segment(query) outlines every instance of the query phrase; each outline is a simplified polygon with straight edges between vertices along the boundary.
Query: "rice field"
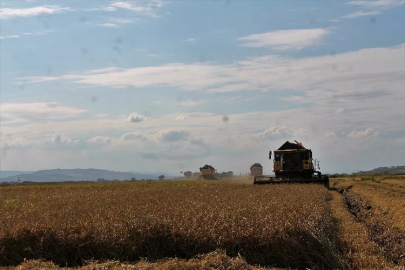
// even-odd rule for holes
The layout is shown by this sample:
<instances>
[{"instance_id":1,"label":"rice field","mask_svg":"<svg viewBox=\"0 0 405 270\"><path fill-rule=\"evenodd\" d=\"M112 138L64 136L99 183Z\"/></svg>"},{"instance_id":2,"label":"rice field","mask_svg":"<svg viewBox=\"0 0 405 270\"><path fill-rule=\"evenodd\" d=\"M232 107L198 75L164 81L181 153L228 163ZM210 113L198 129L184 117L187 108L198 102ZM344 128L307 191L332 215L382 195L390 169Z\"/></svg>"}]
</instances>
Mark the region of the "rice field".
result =
<instances>
[{"instance_id":1,"label":"rice field","mask_svg":"<svg viewBox=\"0 0 405 270\"><path fill-rule=\"evenodd\" d=\"M342 195L335 191L328 191L323 185L309 184L252 185L250 179L236 178L232 180L212 181L194 180L143 182L90 183L16 186L0 187L0 267L23 269L53 269L61 267L88 269L293 269L352 269L401 267L401 261L393 261L378 243L379 238L370 236L369 223L360 221L349 211ZM336 179L342 187L351 187L351 192L362 193L368 186L350 179ZM397 211L387 218L393 220L402 211ZM364 196L364 200L371 199L370 203L379 204L370 197ZM391 184L402 179L389 179Z\"/></svg>"}]
</instances>

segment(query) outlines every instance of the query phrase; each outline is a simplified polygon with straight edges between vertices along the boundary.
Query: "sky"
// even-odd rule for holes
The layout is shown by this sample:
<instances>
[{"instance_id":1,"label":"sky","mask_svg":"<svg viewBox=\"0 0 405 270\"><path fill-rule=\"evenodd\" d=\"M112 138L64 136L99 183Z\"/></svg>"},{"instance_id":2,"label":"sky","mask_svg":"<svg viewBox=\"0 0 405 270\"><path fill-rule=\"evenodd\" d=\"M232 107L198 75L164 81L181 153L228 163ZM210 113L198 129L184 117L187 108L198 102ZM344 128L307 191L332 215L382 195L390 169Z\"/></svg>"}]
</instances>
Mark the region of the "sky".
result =
<instances>
[{"instance_id":1,"label":"sky","mask_svg":"<svg viewBox=\"0 0 405 270\"><path fill-rule=\"evenodd\" d=\"M91 1L1 0L0 5L0 170L34 170L58 168L93 168L123 171L179 173L186 170L196 171L205 164L211 164L219 171L232 171L236 174L248 172L251 164L258 162L264 165L264 173L271 174L272 162L268 158L268 150L275 150L285 142L297 140L312 151L324 173L350 173L382 166L405 165L405 0L299 1L173 1L151 0L129 1Z\"/></svg>"}]
</instances>

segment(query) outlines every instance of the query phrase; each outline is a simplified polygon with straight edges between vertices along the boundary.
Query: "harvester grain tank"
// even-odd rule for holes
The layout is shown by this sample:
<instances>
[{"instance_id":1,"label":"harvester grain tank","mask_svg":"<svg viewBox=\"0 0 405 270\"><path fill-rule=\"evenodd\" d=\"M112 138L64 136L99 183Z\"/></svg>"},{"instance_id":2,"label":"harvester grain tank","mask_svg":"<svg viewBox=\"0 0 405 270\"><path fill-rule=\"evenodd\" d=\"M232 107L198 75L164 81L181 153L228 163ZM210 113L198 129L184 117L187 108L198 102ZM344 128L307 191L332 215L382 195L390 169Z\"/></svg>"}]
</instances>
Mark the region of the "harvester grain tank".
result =
<instances>
[{"instance_id":1,"label":"harvester grain tank","mask_svg":"<svg viewBox=\"0 0 405 270\"><path fill-rule=\"evenodd\" d=\"M305 183L322 183L329 187L329 178L321 173L320 171L315 170L314 161L312 157L312 150L306 148L300 143L296 141L293 143L286 141L279 149L274 151L273 170L276 176L254 176L254 184L279 183L289 183L298 182ZM269 160L272 156L272 151L269 151Z\"/></svg>"},{"instance_id":2,"label":"harvester grain tank","mask_svg":"<svg viewBox=\"0 0 405 270\"><path fill-rule=\"evenodd\" d=\"M250 174L253 176L259 176L263 175L263 168L261 164L259 163L254 163L250 168Z\"/></svg>"},{"instance_id":3,"label":"harvester grain tank","mask_svg":"<svg viewBox=\"0 0 405 270\"><path fill-rule=\"evenodd\" d=\"M210 165L206 165L202 167L200 167L200 177L204 178L202 179L211 180L216 179L215 174L216 171L214 167Z\"/></svg>"}]
</instances>

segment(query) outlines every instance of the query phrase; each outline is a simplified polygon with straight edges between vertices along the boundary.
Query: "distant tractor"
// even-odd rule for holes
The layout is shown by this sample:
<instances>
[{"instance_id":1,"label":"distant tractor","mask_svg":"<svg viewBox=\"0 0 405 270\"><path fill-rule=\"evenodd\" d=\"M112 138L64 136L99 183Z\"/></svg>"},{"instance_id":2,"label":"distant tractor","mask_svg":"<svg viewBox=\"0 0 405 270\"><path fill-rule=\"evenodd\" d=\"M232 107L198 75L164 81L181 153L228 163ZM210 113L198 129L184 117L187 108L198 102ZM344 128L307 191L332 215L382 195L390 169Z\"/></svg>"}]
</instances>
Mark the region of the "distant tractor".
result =
<instances>
[{"instance_id":1,"label":"distant tractor","mask_svg":"<svg viewBox=\"0 0 405 270\"><path fill-rule=\"evenodd\" d=\"M307 149L300 143L296 141L293 143L286 141L279 149L274 151L273 170L276 176L267 176L263 175L254 177L254 184L279 183L291 183L295 182L308 183L322 183L328 187L329 185L329 180L328 176L322 175L320 171L315 170L316 163L312 157L312 149ZM272 151L269 151L269 159L271 159Z\"/></svg>"},{"instance_id":2,"label":"distant tractor","mask_svg":"<svg viewBox=\"0 0 405 270\"><path fill-rule=\"evenodd\" d=\"M206 165L202 167L200 167L200 177L207 180L212 180L216 179L215 175L216 171L215 168L210 165Z\"/></svg>"},{"instance_id":3,"label":"distant tractor","mask_svg":"<svg viewBox=\"0 0 405 270\"><path fill-rule=\"evenodd\" d=\"M263 175L263 168L261 164L259 163L254 163L250 168L250 174L253 176L259 176Z\"/></svg>"}]
</instances>

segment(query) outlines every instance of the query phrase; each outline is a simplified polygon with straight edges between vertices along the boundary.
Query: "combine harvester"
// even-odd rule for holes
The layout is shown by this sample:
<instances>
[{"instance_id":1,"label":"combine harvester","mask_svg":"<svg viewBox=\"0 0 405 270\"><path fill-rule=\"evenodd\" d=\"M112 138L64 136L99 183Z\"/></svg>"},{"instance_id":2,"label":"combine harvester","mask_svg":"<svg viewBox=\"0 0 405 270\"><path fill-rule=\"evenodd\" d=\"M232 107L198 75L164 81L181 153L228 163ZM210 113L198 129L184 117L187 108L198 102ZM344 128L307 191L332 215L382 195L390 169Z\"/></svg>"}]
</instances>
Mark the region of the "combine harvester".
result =
<instances>
[{"instance_id":1,"label":"combine harvester","mask_svg":"<svg viewBox=\"0 0 405 270\"><path fill-rule=\"evenodd\" d=\"M319 171L314 170L316 165L319 170L319 163L318 163L312 159L312 153L311 149L306 149L302 144L297 142L293 143L286 141L279 149L274 151L273 171L275 172L275 176L262 175L254 177L254 184L292 183L323 183L325 187L329 187L329 177L324 175ZM272 151L269 151L269 159L271 159Z\"/></svg>"},{"instance_id":2,"label":"combine harvester","mask_svg":"<svg viewBox=\"0 0 405 270\"><path fill-rule=\"evenodd\" d=\"M210 165L206 165L202 167L200 167L200 177L207 180L214 180L216 179L215 174L216 171L215 168Z\"/></svg>"},{"instance_id":3,"label":"combine harvester","mask_svg":"<svg viewBox=\"0 0 405 270\"><path fill-rule=\"evenodd\" d=\"M254 163L250 168L250 172L251 176L262 176L263 174L263 168L261 164L259 163Z\"/></svg>"}]
</instances>

